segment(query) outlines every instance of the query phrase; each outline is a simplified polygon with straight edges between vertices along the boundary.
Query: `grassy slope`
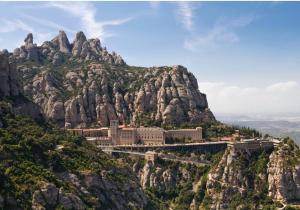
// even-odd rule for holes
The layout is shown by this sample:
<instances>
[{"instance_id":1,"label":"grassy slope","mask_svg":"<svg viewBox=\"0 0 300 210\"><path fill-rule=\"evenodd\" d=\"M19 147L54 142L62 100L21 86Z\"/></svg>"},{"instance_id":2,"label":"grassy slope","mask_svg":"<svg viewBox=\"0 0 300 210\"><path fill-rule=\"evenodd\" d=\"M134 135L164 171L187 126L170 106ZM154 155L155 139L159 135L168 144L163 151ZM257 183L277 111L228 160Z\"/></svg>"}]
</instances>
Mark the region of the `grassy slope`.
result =
<instances>
[{"instance_id":1,"label":"grassy slope","mask_svg":"<svg viewBox=\"0 0 300 210\"><path fill-rule=\"evenodd\" d=\"M83 138L71 136L58 129L54 126L44 122L36 122L31 119L13 115L3 107L3 102L0 116L3 126L0 130L0 193L3 198L11 198L23 209L27 209L31 207L31 198L32 194L39 186L43 181L53 183L58 187L64 187L67 191L72 192L74 187L70 184L59 179L54 172L68 171L72 173L77 174L82 171L99 173L104 170L108 172L108 177L117 183L124 183L129 178L117 169L124 168L119 163L111 159L98 149L86 142ZM93 206L93 197L82 195L81 199L89 206ZM61 145L65 147L60 151L57 150L57 145Z\"/></svg>"}]
</instances>

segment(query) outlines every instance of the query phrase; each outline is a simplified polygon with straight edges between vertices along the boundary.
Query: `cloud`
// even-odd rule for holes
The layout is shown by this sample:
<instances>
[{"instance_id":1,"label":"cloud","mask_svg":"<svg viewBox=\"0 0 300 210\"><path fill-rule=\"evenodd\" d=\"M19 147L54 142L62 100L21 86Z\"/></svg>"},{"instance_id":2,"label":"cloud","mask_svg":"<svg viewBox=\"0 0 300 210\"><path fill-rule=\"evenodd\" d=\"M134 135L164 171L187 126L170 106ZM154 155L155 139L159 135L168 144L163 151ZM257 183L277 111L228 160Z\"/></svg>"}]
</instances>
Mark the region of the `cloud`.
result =
<instances>
[{"instance_id":1,"label":"cloud","mask_svg":"<svg viewBox=\"0 0 300 210\"><path fill-rule=\"evenodd\" d=\"M298 82L292 81L288 81L286 82L282 82L270 84L262 87L243 87L236 85L227 84L222 82L199 82L199 87L201 91L207 94L208 101L212 111L219 113L233 113L244 114L251 113L290 112L300 112L300 94L299 90L300 86Z\"/></svg>"},{"instance_id":2,"label":"cloud","mask_svg":"<svg viewBox=\"0 0 300 210\"><path fill-rule=\"evenodd\" d=\"M240 39L237 33L236 34L236 29L247 26L253 22L255 18L254 16L244 16L246 17L242 17L232 20L228 20L224 18L220 18L208 32L204 34L189 36L184 42L184 47L187 49L192 50L196 50L200 48L214 48L218 46L219 44L224 43L236 43L240 41Z\"/></svg>"},{"instance_id":3,"label":"cloud","mask_svg":"<svg viewBox=\"0 0 300 210\"><path fill-rule=\"evenodd\" d=\"M19 30L21 30L27 32L33 32L34 30L33 28L22 21L18 19L14 20L0 19L1 26L0 31L0 33L6 33L13 32Z\"/></svg>"},{"instance_id":4,"label":"cloud","mask_svg":"<svg viewBox=\"0 0 300 210\"><path fill-rule=\"evenodd\" d=\"M29 20L39 24L40 25L47 27L53 28L54 29L63 30L67 32L74 33L75 33L77 32L73 30L68 28L68 27L63 26L56 23L55 22L40 18L41 17L36 17L29 15L25 15L24 13L23 17Z\"/></svg>"},{"instance_id":5,"label":"cloud","mask_svg":"<svg viewBox=\"0 0 300 210\"><path fill-rule=\"evenodd\" d=\"M180 21L188 31L192 31L194 26L193 19L193 8L190 3L186 2L178 2L178 7L176 13Z\"/></svg>"},{"instance_id":6,"label":"cloud","mask_svg":"<svg viewBox=\"0 0 300 210\"><path fill-rule=\"evenodd\" d=\"M88 36L93 37L97 37L103 39L112 35L105 30L106 25L107 26L114 26L123 24L128 22L134 18L128 17L128 18L105 21L100 22L96 20L96 11L91 3L87 2L51 2L50 5L51 6L62 10L68 12L68 13L80 18L80 22L83 29L87 34Z\"/></svg>"},{"instance_id":7,"label":"cloud","mask_svg":"<svg viewBox=\"0 0 300 210\"><path fill-rule=\"evenodd\" d=\"M2 26L0 29L0 33L9 33L19 31L23 31L27 33L33 33L34 38L34 42L40 44L46 40L49 40L53 34L48 32L37 31L36 29L27 23L24 22L19 19L13 20L2 19L1 18L0 23ZM23 39L22 39L18 41L17 41L15 46L13 47L19 47L24 44Z\"/></svg>"},{"instance_id":8,"label":"cloud","mask_svg":"<svg viewBox=\"0 0 300 210\"><path fill-rule=\"evenodd\" d=\"M286 92L298 86L298 83L294 81L290 81L288 82L284 82L276 83L271 85L266 88L266 91L271 92Z\"/></svg>"}]
</instances>

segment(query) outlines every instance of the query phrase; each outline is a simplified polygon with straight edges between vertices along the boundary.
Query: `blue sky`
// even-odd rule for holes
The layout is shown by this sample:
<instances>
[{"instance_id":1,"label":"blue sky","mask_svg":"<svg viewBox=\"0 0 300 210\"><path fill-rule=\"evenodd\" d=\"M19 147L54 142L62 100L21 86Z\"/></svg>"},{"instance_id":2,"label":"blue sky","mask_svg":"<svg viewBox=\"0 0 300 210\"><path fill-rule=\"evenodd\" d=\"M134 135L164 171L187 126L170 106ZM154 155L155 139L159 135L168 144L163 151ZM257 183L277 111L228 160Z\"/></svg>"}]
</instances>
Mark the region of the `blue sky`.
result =
<instances>
[{"instance_id":1,"label":"blue sky","mask_svg":"<svg viewBox=\"0 0 300 210\"><path fill-rule=\"evenodd\" d=\"M76 32L80 30L84 31L88 38L98 37L107 48L121 54L128 64L140 66L152 66L182 64L194 73L198 80L200 90L208 95L209 105L214 112L229 113L300 112L300 16L300 3L296 2L163 2L77 2L73 3L59 2L0 2L0 49L6 48L11 51L17 46L21 45L25 36L29 32L33 32L35 41L39 44L46 40L51 40L61 29L65 30L71 42Z\"/></svg>"}]
</instances>

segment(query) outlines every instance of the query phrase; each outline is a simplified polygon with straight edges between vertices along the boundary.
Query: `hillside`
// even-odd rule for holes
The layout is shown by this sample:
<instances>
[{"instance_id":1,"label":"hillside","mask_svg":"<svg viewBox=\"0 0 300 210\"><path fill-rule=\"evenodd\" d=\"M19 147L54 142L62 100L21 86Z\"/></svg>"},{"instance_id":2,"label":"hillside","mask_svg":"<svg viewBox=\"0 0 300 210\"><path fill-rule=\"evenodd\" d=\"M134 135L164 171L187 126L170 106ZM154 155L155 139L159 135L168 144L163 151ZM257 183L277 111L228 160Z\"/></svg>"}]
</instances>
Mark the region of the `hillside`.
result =
<instances>
[{"instance_id":1,"label":"hillside","mask_svg":"<svg viewBox=\"0 0 300 210\"><path fill-rule=\"evenodd\" d=\"M216 122L213 114L209 111L205 95L199 92L195 77L182 66L150 68L142 68L127 66L115 53L88 57L77 57L79 43L67 44L63 31L59 36L48 44L53 52L59 48L65 60L59 64L53 61L51 56L43 57L41 53L48 47L34 46L31 34L25 39L26 45L12 54L3 51L0 56L0 209L109 209L113 210L134 209L179 209L201 210L206 209L277 209L285 206L289 209L296 209L287 205L300 203L300 149L290 138L286 138L274 149L252 151L247 148L237 149L230 147L217 153L193 151L157 151L168 155L169 160L159 159L153 162L138 158L108 156L83 138L69 135L59 126L74 127L101 125L107 125L109 120L118 118L121 122L128 121L134 124L155 125L177 125L193 127L193 123L202 123L206 138L214 139L220 135L232 135L236 128ZM255 130L244 128L240 130L241 135L249 136L254 133L260 135ZM194 164L177 161L181 159L199 161L205 164ZM84 46L92 46L90 42L83 41ZM82 40L83 34L79 33L76 39Z\"/></svg>"},{"instance_id":2,"label":"hillside","mask_svg":"<svg viewBox=\"0 0 300 210\"><path fill-rule=\"evenodd\" d=\"M11 114L3 102L1 105L1 118L2 126L0 129L0 157L1 161L0 168L0 208L5 209L85 209L89 208L106 209L123 209L146 208L147 200L136 178L124 164L120 164L116 161L111 159L100 150L86 142L83 138L70 136L54 126L42 121L35 122L31 119Z\"/></svg>"},{"instance_id":3,"label":"hillside","mask_svg":"<svg viewBox=\"0 0 300 210\"><path fill-rule=\"evenodd\" d=\"M14 63L10 62L7 56L0 54L0 70L1 74L0 81L0 184L0 209L89 209L126 209L147 208L148 201L139 184L137 179L131 172L130 168L110 158L99 149L87 142L84 138L71 136L66 133L55 125L48 123L40 113L39 107L23 96L23 92Z\"/></svg>"},{"instance_id":4,"label":"hillside","mask_svg":"<svg viewBox=\"0 0 300 210\"><path fill-rule=\"evenodd\" d=\"M42 111L47 117L52 119L60 125L68 128L93 126L94 125L107 126L112 119L117 119L122 123L153 125L179 125L187 122L193 124L205 122L214 122L215 118L209 109L205 94L199 91L196 77L185 68L181 66L144 68L140 67L128 66L121 57L114 52L110 53L103 47L98 39L87 39L81 31L77 33L74 41L70 43L65 33L61 31L53 40L44 42L41 46L34 45L32 33L28 35L24 41L24 45L14 50L12 54L7 53L17 64L17 68L23 78L24 94L41 107Z\"/></svg>"}]
</instances>

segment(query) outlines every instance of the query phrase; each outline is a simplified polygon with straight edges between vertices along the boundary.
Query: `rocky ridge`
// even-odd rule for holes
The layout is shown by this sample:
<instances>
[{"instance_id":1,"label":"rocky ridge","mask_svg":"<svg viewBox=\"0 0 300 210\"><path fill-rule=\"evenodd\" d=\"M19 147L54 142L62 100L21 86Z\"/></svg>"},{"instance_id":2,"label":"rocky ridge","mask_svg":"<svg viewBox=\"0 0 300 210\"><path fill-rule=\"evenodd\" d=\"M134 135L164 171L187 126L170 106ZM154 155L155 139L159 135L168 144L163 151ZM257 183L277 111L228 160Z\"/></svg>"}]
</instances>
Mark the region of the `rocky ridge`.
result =
<instances>
[{"instance_id":1,"label":"rocky ridge","mask_svg":"<svg viewBox=\"0 0 300 210\"><path fill-rule=\"evenodd\" d=\"M124 60L118 55L113 51L111 55L104 46L102 47L99 39L87 39L83 32L78 32L74 40L71 45L64 31L59 31L58 35L50 41L44 42L41 46L37 46L33 41L33 36L30 32L24 40L24 45L14 50L13 56L19 64L20 63L28 61L32 61L41 64L51 63L55 66L59 65L68 60L72 60L76 59L80 62L91 61L103 61L110 64L122 65L125 64Z\"/></svg>"},{"instance_id":2,"label":"rocky ridge","mask_svg":"<svg viewBox=\"0 0 300 210\"><path fill-rule=\"evenodd\" d=\"M143 189L151 188L155 188L156 190L163 191L167 191L175 188L175 187L185 183L186 182L190 179L191 179L191 175L189 171L182 167L180 167L166 168L158 164L149 161L149 162L144 163L146 164L141 168L139 168L138 163L134 164L133 167L133 172L137 174L140 180L141 185Z\"/></svg>"},{"instance_id":3,"label":"rocky ridge","mask_svg":"<svg viewBox=\"0 0 300 210\"><path fill-rule=\"evenodd\" d=\"M105 155L101 150L86 142L84 138L71 136L47 123L40 114L39 107L25 97L18 73L15 67L13 58L9 58L9 53L5 51L0 54L0 163L0 209L55 209L59 208L70 209L120 209L142 209L146 207L148 201L137 179L126 165L120 164ZM31 43L30 36L27 41Z\"/></svg>"},{"instance_id":4,"label":"rocky ridge","mask_svg":"<svg viewBox=\"0 0 300 210\"><path fill-rule=\"evenodd\" d=\"M142 68L126 65L122 58L115 53L109 54L106 48L102 47L98 39L87 39L82 32L77 33L74 42L70 44L65 33L61 31L52 41L45 42L40 46L34 45L32 34L29 34L25 40L25 44L10 54L11 59L16 60L18 70L23 77L24 93L42 108L44 115L53 119L61 125L68 128L83 127L94 125L107 126L112 119L117 119L122 123L157 125L165 124L179 125L183 123L191 123L196 124L216 121L208 106L206 95L199 91L196 78L184 66Z\"/></svg>"},{"instance_id":5,"label":"rocky ridge","mask_svg":"<svg viewBox=\"0 0 300 210\"><path fill-rule=\"evenodd\" d=\"M270 160L268 164L268 170L267 168L268 176L268 188L269 196L275 199L286 203L300 200L300 151L298 146L291 140L287 140L282 143L270 156Z\"/></svg>"},{"instance_id":6,"label":"rocky ridge","mask_svg":"<svg viewBox=\"0 0 300 210\"><path fill-rule=\"evenodd\" d=\"M32 209L40 210L43 209L54 209L60 206L66 209L72 209L81 210L89 208L90 204L86 204L86 200L81 199L83 193L86 196L93 196L94 200L92 204L93 208L100 209L109 209L120 210L127 209L144 208L147 204L147 198L139 185L136 178L131 175L129 171L122 170L122 173L126 173L126 176L132 178L125 183L119 183L108 178L105 170L100 174L89 172L81 172L80 177L74 174L67 172L59 173L55 174L64 181L72 184L77 190L73 192L68 192L62 187L58 188L52 183L40 183L41 187L32 194Z\"/></svg>"},{"instance_id":7,"label":"rocky ridge","mask_svg":"<svg viewBox=\"0 0 300 210\"><path fill-rule=\"evenodd\" d=\"M156 202L155 209L186 209L197 210L199 207L199 197L202 197L203 191L206 185L202 183L202 179L209 170L209 166L203 166L191 164L188 164L181 162L159 159L155 162L149 161L143 162L139 161L135 161L131 164L133 169L134 174L136 174L144 191L152 201ZM205 155L201 154L205 159ZM173 157L176 157L175 153Z\"/></svg>"},{"instance_id":8,"label":"rocky ridge","mask_svg":"<svg viewBox=\"0 0 300 210\"><path fill-rule=\"evenodd\" d=\"M22 86L20 86L19 79L21 79L17 76L19 75L16 69L14 64L9 61L8 53L7 51L3 51L0 55L0 90L1 98L19 96L22 92Z\"/></svg>"},{"instance_id":9,"label":"rocky ridge","mask_svg":"<svg viewBox=\"0 0 300 210\"><path fill-rule=\"evenodd\" d=\"M20 81L20 77L19 73L16 69L15 63L9 59L9 54L7 51L0 52L0 100L10 100L10 108L13 113L22 115L26 115L32 117L36 119L41 117L41 113L39 107L23 96L23 88ZM0 113L1 115L1 110Z\"/></svg>"},{"instance_id":10,"label":"rocky ridge","mask_svg":"<svg viewBox=\"0 0 300 210\"><path fill-rule=\"evenodd\" d=\"M246 149L238 151L228 148L217 166L211 169L209 173L206 188L207 195L209 202L209 208L217 210L226 209L240 209L244 208L257 209L267 205L273 205L274 209L276 202L285 204L300 200L299 193L300 180L299 176L300 170L300 151L298 146L290 139L286 139L272 151L260 151L252 152ZM256 202L252 201L256 198Z\"/></svg>"}]
</instances>

